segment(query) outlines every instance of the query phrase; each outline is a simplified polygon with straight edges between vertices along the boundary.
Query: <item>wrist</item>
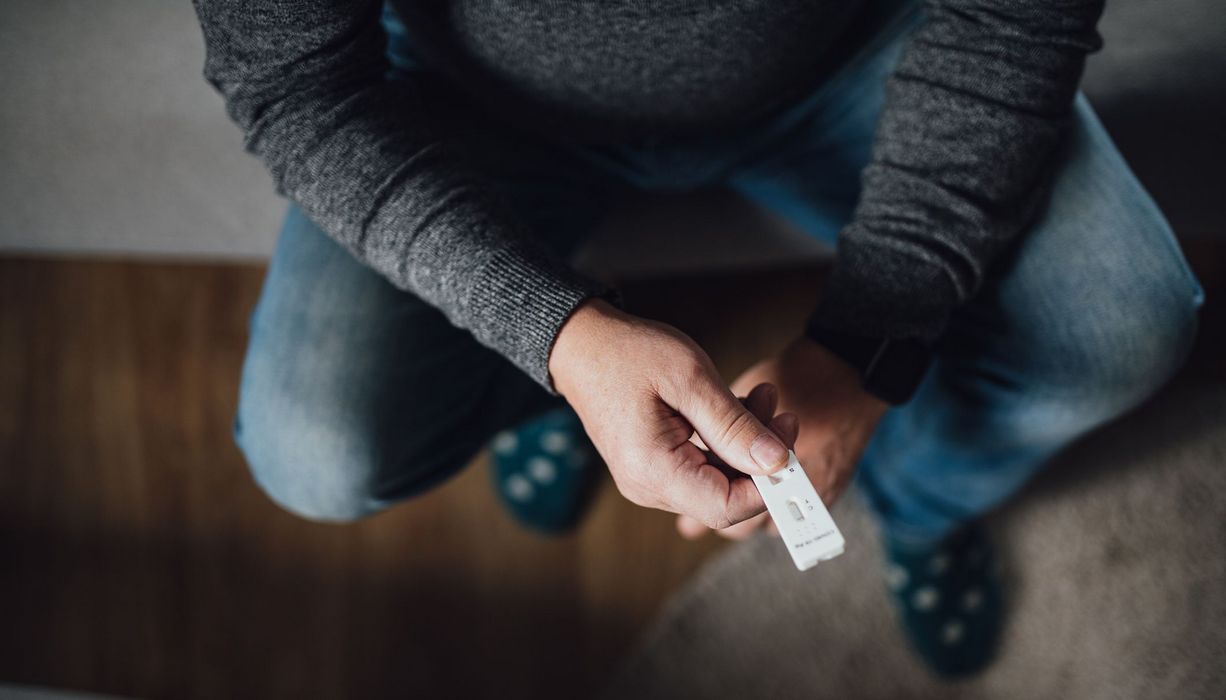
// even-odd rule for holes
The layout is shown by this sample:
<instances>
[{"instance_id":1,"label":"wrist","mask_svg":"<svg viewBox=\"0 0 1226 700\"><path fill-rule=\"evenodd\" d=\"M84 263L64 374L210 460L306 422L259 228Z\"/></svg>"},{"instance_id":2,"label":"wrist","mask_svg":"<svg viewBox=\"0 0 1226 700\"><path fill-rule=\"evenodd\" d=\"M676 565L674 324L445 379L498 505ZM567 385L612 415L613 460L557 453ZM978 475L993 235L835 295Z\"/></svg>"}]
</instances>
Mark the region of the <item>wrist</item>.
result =
<instances>
[{"instance_id":1,"label":"wrist","mask_svg":"<svg viewBox=\"0 0 1226 700\"><path fill-rule=\"evenodd\" d=\"M823 327L811 320L805 330L805 337L841 360L854 369L864 390L889 404L900 405L910 400L926 373L932 359L932 351L929 345L916 339L860 336Z\"/></svg>"},{"instance_id":2,"label":"wrist","mask_svg":"<svg viewBox=\"0 0 1226 700\"><path fill-rule=\"evenodd\" d=\"M874 424L889 408L890 404L866 390L862 383L859 370L843 358L809 337L802 336L792 342L784 351L784 366L807 367L807 371L821 374L820 379L814 383L825 387L825 391L841 396L850 406L845 404L844 409L853 408L853 412Z\"/></svg>"},{"instance_id":3,"label":"wrist","mask_svg":"<svg viewBox=\"0 0 1226 700\"><path fill-rule=\"evenodd\" d=\"M604 299L594 298L582 302L571 314L563 324L556 335L548 360L548 369L553 386L559 394L566 396L582 360L589 355L591 347L610 325L619 321L623 313Z\"/></svg>"}]
</instances>

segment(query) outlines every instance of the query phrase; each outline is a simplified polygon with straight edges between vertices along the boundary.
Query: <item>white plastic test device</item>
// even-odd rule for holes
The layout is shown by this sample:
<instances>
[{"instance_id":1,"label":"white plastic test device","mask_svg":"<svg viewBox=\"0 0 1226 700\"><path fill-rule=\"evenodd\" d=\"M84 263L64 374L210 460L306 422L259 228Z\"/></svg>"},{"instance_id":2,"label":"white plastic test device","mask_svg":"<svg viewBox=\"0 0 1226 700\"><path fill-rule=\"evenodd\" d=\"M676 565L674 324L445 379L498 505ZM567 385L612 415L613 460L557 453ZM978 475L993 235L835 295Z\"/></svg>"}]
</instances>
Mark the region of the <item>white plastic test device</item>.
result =
<instances>
[{"instance_id":1,"label":"white plastic test device","mask_svg":"<svg viewBox=\"0 0 1226 700\"><path fill-rule=\"evenodd\" d=\"M802 571L812 568L821 561L831 559L843 553L845 541L793 451L789 451L789 460L786 467L771 475L752 477L782 538L797 568Z\"/></svg>"}]
</instances>

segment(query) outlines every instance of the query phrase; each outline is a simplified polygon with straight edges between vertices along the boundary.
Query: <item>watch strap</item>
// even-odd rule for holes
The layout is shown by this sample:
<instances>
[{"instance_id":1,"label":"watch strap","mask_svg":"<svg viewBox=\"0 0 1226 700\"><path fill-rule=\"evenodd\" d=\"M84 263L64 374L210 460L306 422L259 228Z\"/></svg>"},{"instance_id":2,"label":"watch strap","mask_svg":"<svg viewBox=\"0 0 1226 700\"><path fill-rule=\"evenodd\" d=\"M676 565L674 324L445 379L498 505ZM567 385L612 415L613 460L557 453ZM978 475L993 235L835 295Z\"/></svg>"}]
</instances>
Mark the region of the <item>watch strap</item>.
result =
<instances>
[{"instance_id":1,"label":"watch strap","mask_svg":"<svg viewBox=\"0 0 1226 700\"><path fill-rule=\"evenodd\" d=\"M901 405L910 400L924 377L933 357L932 350L924 343L914 338L874 338L844 333L809 324L806 330L806 336L818 343L835 355L858 370L862 385L867 392L892 405Z\"/></svg>"}]
</instances>

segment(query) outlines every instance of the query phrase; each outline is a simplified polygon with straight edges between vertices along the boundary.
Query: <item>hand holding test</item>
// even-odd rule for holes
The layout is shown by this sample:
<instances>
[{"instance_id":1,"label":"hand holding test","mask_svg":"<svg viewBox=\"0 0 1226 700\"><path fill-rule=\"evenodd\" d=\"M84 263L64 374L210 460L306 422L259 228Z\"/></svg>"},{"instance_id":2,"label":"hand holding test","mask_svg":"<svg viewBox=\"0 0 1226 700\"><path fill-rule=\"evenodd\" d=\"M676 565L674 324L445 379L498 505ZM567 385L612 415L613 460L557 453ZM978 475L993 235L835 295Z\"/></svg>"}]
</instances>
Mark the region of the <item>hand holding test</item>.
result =
<instances>
[{"instance_id":1,"label":"hand holding test","mask_svg":"<svg viewBox=\"0 0 1226 700\"><path fill-rule=\"evenodd\" d=\"M812 568L819 562L833 558L844 552L845 541L793 451L789 450L789 461L783 469L770 475L752 477L782 538L797 568L802 571Z\"/></svg>"}]
</instances>

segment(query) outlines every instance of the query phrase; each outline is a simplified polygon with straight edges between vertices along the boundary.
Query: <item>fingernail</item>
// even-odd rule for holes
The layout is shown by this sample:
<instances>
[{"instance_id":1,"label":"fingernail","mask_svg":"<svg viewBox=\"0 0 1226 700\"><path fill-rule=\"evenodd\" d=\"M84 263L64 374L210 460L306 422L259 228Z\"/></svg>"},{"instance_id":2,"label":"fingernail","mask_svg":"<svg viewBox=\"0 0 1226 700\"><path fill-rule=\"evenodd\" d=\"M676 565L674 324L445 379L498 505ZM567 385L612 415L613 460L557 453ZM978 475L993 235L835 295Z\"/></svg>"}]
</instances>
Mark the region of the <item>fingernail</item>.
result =
<instances>
[{"instance_id":1,"label":"fingernail","mask_svg":"<svg viewBox=\"0 0 1226 700\"><path fill-rule=\"evenodd\" d=\"M766 433L762 433L752 443L750 449L751 455L761 468L770 472L776 471L788 462L788 452L784 445L773 435Z\"/></svg>"}]
</instances>

